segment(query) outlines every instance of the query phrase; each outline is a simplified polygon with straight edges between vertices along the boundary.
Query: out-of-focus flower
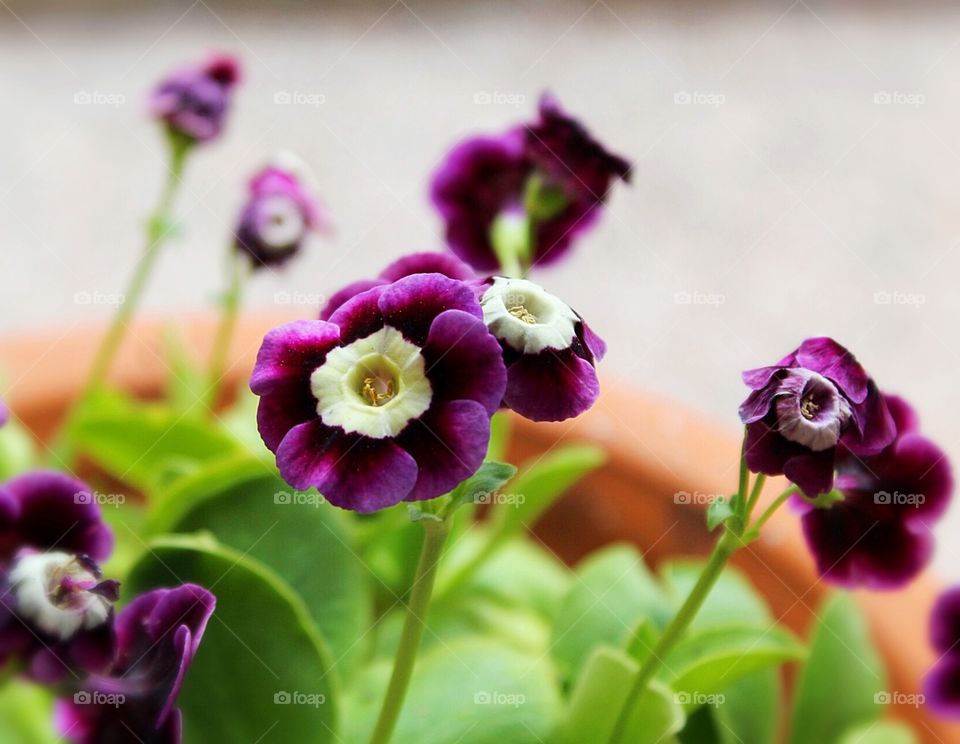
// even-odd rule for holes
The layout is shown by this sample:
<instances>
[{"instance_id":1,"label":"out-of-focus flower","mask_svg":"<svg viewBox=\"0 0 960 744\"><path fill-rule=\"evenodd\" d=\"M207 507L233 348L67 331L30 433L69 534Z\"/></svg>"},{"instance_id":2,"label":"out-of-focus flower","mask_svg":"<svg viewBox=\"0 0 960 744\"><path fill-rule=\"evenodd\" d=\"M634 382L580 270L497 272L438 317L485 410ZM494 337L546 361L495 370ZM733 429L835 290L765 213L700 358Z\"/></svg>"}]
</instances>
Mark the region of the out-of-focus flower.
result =
<instances>
[{"instance_id":1,"label":"out-of-focus flower","mask_svg":"<svg viewBox=\"0 0 960 744\"><path fill-rule=\"evenodd\" d=\"M240 79L240 64L233 56L218 54L199 65L193 65L179 69L160 82L151 95L149 105L152 115L164 123L170 132L180 136L191 142L205 142L215 139L222 131L230 106L233 91Z\"/></svg>"},{"instance_id":2,"label":"out-of-focus flower","mask_svg":"<svg viewBox=\"0 0 960 744\"><path fill-rule=\"evenodd\" d=\"M577 416L593 405L600 391L594 364L605 354L605 343L589 329L583 318L562 301L529 280L494 277L486 282L482 291L481 302L485 324L502 346L508 377L503 403L525 417L537 421L558 421Z\"/></svg>"},{"instance_id":3,"label":"out-of-focus flower","mask_svg":"<svg viewBox=\"0 0 960 744\"><path fill-rule=\"evenodd\" d=\"M877 454L890 445L897 433L894 421L876 385L850 352L830 338L812 338L804 341L798 349L773 366L743 372L743 380L752 391L740 408L740 419L747 427L745 447L746 462L751 471L773 475L784 474L810 498L832 490L837 449L840 444L856 456L863 457Z\"/></svg>"},{"instance_id":4,"label":"out-of-focus flower","mask_svg":"<svg viewBox=\"0 0 960 744\"><path fill-rule=\"evenodd\" d=\"M940 715L951 718L960 718L960 587L955 587L943 593L936 602L931 617L931 641L935 650L940 656L933 668L924 681L924 691L927 704Z\"/></svg>"},{"instance_id":5,"label":"out-of-focus flower","mask_svg":"<svg viewBox=\"0 0 960 744\"><path fill-rule=\"evenodd\" d=\"M503 262L495 247L498 242L524 243L530 265L546 265L558 260L567 252L577 236L595 223L613 179L629 180L630 164L602 147L579 122L563 113L554 99L546 95L541 99L539 120L533 124L516 128L498 137L475 137L458 144L448 155L435 174L431 186L431 198L446 224L446 240L452 251L479 271L495 271Z\"/></svg>"},{"instance_id":6,"label":"out-of-focus flower","mask_svg":"<svg viewBox=\"0 0 960 744\"><path fill-rule=\"evenodd\" d=\"M488 444L491 418L503 398L507 378L500 349L482 321L482 312L471 286L440 274L417 273L387 285L373 287L344 303L325 321L301 321L282 326L266 334L249 386L261 398L258 413L259 430L265 443L276 455L281 475L294 488L316 487L334 505L366 513L402 502L430 499L447 492L480 468Z\"/></svg>"},{"instance_id":7,"label":"out-of-focus flower","mask_svg":"<svg viewBox=\"0 0 960 744\"><path fill-rule=\"evenodd\" d=\"M216 603L214 595L199 586L186 584L174 589L159 589L138 596L116 617L117 655L108 673L87 678L74 699L57 701L57 725L66 739L77 744L103 744L107 742L121 744L178 744L181 740L181 712L176 706L182 683L195 655Z\"/></svg>"},{"instance_id":8,"label":"out-of-focus flower","mask_svg":"<svg viewBox=\"0 0 960 744\"><path fill-rule=\"evenodd\" d=\"M36 680L50 683L59 681L72 670L99 671L112 659L112 603L117 599L119 587L116 581L102 580L97 561L105 559L112 550L113 536L101 519L99 508L92 500L90 489L83 483L59 473L42 471L23 475L0 486L0 664L15 660L23 664L27 673Z\"/></svg>"},{"instance_id":9,"label":"out-of-focus flower","mask_svg":"<svg viewBox=\"0 0 960 744\"><path fill-rule=\"evenodd\" d=\"M2 399L0 399L0 427L4 426L8 422L10 413L8 408Z\"/></svg>"},{"instance_id":10,"label":"out-of-focus flower","mask_svg":"<svg viewBox=\"0 0 960 744\"><path fill-rule=\"evenodd\" d=\"M845 586L884 589L900 587L916 577L932 557L934 543L932 528L947 508L953 487L951 468L942 450L919 433L916 415L906 402L896 396L884 396L897 425L897 439L879 454L860 458L842 447L838 453L835 486L841 499L816 507L800 499L795 501L802 512L803 530L822 576L833 583Z\"/></svg>"},{"instance_id":11,"label":"out-of-focus flower","mask_svg":"<svg viewBox=\"0 0 960 744\"><path fill-rule=\"evenodd\" d=\"M306 166L293 153L281 153L271 164L257 173L250 181L248 199L241 212L236 230L235 247L248 255L254 268L282 264L297 252L310 231L324 229L328 224L317 196L314 182Z\"/></svg>"},{"instance_id":12,"label":"out-of-focus flower","mask_svg":"<svg viewBox=\"0 0 960 744\"><path fill-rule=\"evenodd\" d=\"M320 320L328 320L334 311L355 295L374 287L388 284L405 277L420 273L438 273L456 280L469 281L477 278L469 266L447 253L433 252L419 252L406 255L389 264L375 279L362 279L347 285L333 295L329 300L320 315Z\"/></svg>"}]
</instances>

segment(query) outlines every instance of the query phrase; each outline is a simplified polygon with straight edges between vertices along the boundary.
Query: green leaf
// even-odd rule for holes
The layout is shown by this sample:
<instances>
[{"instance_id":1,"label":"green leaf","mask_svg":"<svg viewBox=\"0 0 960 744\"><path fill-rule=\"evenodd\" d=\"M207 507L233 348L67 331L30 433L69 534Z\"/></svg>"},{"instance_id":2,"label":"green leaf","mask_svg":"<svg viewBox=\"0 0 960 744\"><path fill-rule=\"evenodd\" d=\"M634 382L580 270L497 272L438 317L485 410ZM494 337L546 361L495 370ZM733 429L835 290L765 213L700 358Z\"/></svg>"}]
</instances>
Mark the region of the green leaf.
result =
<instances>
[{"instance_id":1,"label":"green leaf","mask_svg":"<svg viewBox=\"0 0 960 744\"><path fill-rule=\"evenodd\" d=\"M846 733L839 742L839 744L915 744L918 740L914 733L904 724L891 721L878 721L860 726Z\"/></svg>"},{"instance_id":2,"label":"green leaf","mask_svg":"<svg viewBox=\"0 0 960 744\"><path fill-rule=\"evenodd\" d=\"M513 428L512 413L511 411L502 410L495 413L491 419L491 432L487 455L485 459L489 461L501 461L505 458L507 449L512 433Z\"/></svg>"},{"instance_id":3,"label":"green leaf","mask_svg":"<svg viewBox=\"0 0 960 744\"><path fill-rule=\"evenodd\" d=\"M564 677L571 679L598 645L624 647L633 630L642 619L649 618L658 627L663 627L672 615L672 608L638 552L633 546L615 545L594 553L577 567L576 578L562 604L554 626L553 654Z\"/></svg>"},{"instance_id":4,"label":"green leaf","mask_svg":"<svg viewBox=\"0 0 960 744\"><path fill-rule=\"evenodd\" d=\"M660 634L651 617L643 617L627 640L626 652L639 664L643 664L653 651L659 639Z\"/></svg>"},{"instance_id":5,"label":"green leaf","mask_svg":"<svg viewBox=\"0 0 960 744\"><path fill-rule=\"evenodd\" d=\"M204 415L208 381L206 375L203 371L190 357L185 348L181 335L176 327L165 328L163 336L164 345L169 365L169 373L166 398L173 410L183 413L198 415Z\"/></svg>"},{"instance_id":6,"label":"green leaf","mask_svg":"<svg viewBox=\"0 0 960 744\"><path fill-rule=\"evenodd\" d=\"M65 741L53 731L53 697L48 689L16 680L12 680L0 687L0 721L2 721L2 739L5 744L56 744Z\"/></svg>"},{"instance_id":7,"label":"green leaf","mask_svg":"<svg viewBox=\"0 0 960 744\"><path fill-rule=\"evenodd\" d=\"M550 741L554 744L583 744L587 742L605 742L610 737L638 670L638 665L624 653L613 648L601 647L592 654L573 692L566 717ZM630 713L623 740L632 744L660 744L683 728L685 718L682 708L675 700L674 693L663 683L654 681L638 699Z\"/></svg>"},{"instance_id":8,"label":"green leaf","mask_svg":"<svg viewBox=\"0 0 960 744\"><path fill-rule=\"evenodd\" d=\"M790 740L791 744L819 744L836 741L852 727L874 721L883 710L874 700L886 687L880 660L869 639L869 629L851 597L838 594L827 601L819 613L819 621L813 633L808 659L800 675L793 706Z\"/></svg>"},{"instance_id":9,"label":"green leaf","mask_svg":"<svg viewBox=\"0 0 960 744\"><path fill-rule=\"evenodd\" d=\"M0 429L0 482L29 470L37 465L37 454L33 439L19 421L12 417Z\"/></svg>"},{"instance_id":10,"label":"green leaf","mask_svg":"<svg viewBox=\"0 0 960 744\"><path fill-rule=\"evenodd\" d=\"M147 590L190 582L209 588L217 597L217 608L185 680L179 701L184 717L184 740L190 742L263 741L268 732L271 741L322 744L337 741L339 695L336 674L325 643L302 602L281 579L256 561L218 545L210 538L171 537L156 539L123 585L127 599Z\"/></svg>"},{"instance_id":11,"label":"green leaf","mask_svg":"<svg viewBox=\"0 0 960 744\"><path fill-rule=\"evenodd\" d=\"M177 482L172 490L164 496L150 523L150 533L208 531L220 542L261 562L278 574L300 595L330 646L342 675L347 676L366 648L361 639L370 627L372 599L369 593L370 571L358 555L351 523L344 513L325 503L318 493L293 491L280 477L272 466L253 458L241 456L210 466Z\"/></svg>"},{"instance_id":12,"label":"green leaf","mask_svg":"<svg viewBox=\"0 0 960 744\"><path fill-rule=\"evenodd\" d=\"M487 462L483 463L477 472L458 486L451 494L448 511L452 512L462 505L472 504L489 503L494 495L514 476L517 470L513 465L497 462Z\"/></svg>"},{"instance_id":13,"label":"green leaf","mask_svg":"<svg viewBox=\"0 0 960 744\"><path fill-rule=\"evenodd\" d=\"M691 631L735 624L770 623L771 617L765 601L740 572L728 567L723 571L691 625ZM697 561L674 561L661 565L660 570L663 584L677 609L689 594L700 575L704 563Z\"/></svg>"},{"instance_id":14,"label":"green leaf","mask_svg":"<svg viewBox=\"0 0 960 744\"><path fill-rule=\"evenodd\" d=\"M474 639L437 646L418 660L406 701L390 744L537 744L546 741L560 714L560 698L551 665L543 656L522 653L490 640ZM346 742L366 742L374 723L392 665L386 660L370 667L361 683L353 689L345 718L348 729L342 739Z\"/></svg>"},{"instance_id":15,"label":"green leaf","mask_svg":"<svg viewBox=\"0 0 960 744\"><path fill-rule=\"evenodd\" d=\"M727 686L757 671L802 658L805 652L799 641L789 632L776 626L759 627L738 625L732 625L691 633L677 643L666 658L661 677L677 692L681 702L688 711L703 705L715 705L724 700L723 693Z\"/></svg>"},{"instance_id":16,"label":"green leaf","mask_svg":"<svg viewBox=\"0 0 960 744\"><path fill-rule=\"evenodd\" d=\"M736 515L734 504L736 497L729 499L722 498L712 501L707 509L706 518L708 530L712 531L732 517Z\"/></svg>"},{"instance_id":17,"label":"green leaf","mask_svg":"<svg viewBox=\"0 0 960 744\"><path fill-rule=\"evenodd\" d=\"M777 740L780 730L781 709L783 704L781 675L778 669L768 668L743 678L723 690L724 704L712 709L722 744L768 744Z\"/></svg>"},{"instance_id":18,"label":"green leaf","mask_svg":"<svg viewBox=\"0 0 960 744\"><path fill-rule=\"evenodd\" d=\"M116 478L148 493L153 493L177 477L191 472L206 463L240 452L240 446L235 439L208 421L186 416L163 404L138 402L116 395L98 395L89 405L78 411L71 427L70 437L80 451L87 455Z\"/></svg>"}]
</instances>

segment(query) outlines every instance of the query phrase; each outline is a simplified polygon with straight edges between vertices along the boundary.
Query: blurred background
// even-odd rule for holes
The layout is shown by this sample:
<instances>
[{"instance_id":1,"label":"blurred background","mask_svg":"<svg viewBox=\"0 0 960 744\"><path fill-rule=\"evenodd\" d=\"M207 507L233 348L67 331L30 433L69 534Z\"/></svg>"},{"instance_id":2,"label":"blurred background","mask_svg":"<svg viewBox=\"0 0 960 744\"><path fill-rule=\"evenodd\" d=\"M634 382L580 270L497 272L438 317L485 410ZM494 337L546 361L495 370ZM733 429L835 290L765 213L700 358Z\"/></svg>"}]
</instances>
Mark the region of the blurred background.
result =
<instances>
[{"instance_id":1,"label":"blurred background","mask_svg":"<svg viewBox=\"0 0 960 744\"><path fill-rule=\"evenodd\" d=\"M956 287L960 264L960 7L931 3L827 3L799 0L756 3L498 2L228 3L203 0L156 3L0 2L0 252L0 334L11 335L52 328L64 335L109 317L141 248L143 219L155 201L165 170L163 140L144 112L144 97L159 75L214 48L240 54L247 72L226 137L191 159L178 210L184 231L164 255L144 303L151 314L183 313L210 306L222 285L224 256L247 176L280 148L293 149L313 166L336 229L284 270L256 277L248 303L273 310L295 302L306 317L341 283L372 275L400 253L442 247L441 226L427 199L427 179L449 146L468 133L500 130L532 115L540 92L549 89L607 145L635 161L633 187L616 189L604 219L565 262L538 278L576 307L609 342L606 375L693 407L736 431L741 369L773 362L809 335L830 334L852 349L887 390L905 392L917 405L927 431L960 463L960 294ZM956 540L940 539L937 566L950 579L960 579L960 550ZM942 537L960 534L960 501L940 528Z\"/></svg>"}]
</instances>

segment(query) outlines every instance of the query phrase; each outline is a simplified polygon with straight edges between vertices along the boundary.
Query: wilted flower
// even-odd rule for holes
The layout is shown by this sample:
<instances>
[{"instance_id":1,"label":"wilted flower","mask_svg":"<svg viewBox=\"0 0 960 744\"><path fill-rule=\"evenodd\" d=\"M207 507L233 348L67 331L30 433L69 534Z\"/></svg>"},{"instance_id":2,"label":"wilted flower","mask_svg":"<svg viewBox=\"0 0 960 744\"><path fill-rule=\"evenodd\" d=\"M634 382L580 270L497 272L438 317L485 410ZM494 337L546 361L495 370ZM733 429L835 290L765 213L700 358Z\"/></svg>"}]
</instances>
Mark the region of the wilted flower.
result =
<instances>
[{"instance_id":1,"label":"wilted flower","mask_svg":"<svg viewBox=\"0 0 960 744\"><path fill-rule=\"evenodd\" d=\"M100 517L99 508L88 499L90 491L83 483L55 472L35 472L16 478L0 487L0 663L19 659L28 674L41 682L57 682L72 670L95 671L102 669L112 658L112 604L118 598L118 582L102 580L97 561L107 558L112 548L113 536Z\"/></svg>"},{"instance_id":2,"label":"wilted flower","mask_svg":"<svg viewBox=\"0 0 960 744\"><path fill-rule=\"evenodd\" d=\"M254 267L282 264L295 254L310 231L322 229L326 223L313 181L304 164L291 153L282 153L268 166L257 173L249 182L249 197L241 212L236 230L236 248L248 254Z\"/></svg>"},{"instance_id":3,"label":"wilted flower","mask_svg":"<svg viewBox=\"0 0 960 744\"><path fill-rule=\"evenodd\" d=\"M815 507L801 500L796 501L803 514L803 529L822 576L831 582L850 587L862 586L874 589L897 588L916 577L932 557L934 544L932 526L946 511L953 487L951 469L943 451L919 433L916 416L906 402L895 396L884 396L897 425L897 439L877 456L858 457L841 446L838 454L835 484L840 500Z\"/></svg>"},{"instance_id":4,"label":"wilted flower","mask_svg":"<svg viewBox=\"0 0 960 744\"><path fill-rule=\"evenodd\" d=\"M495 250L494 232L498 232L498 240L528 243L530 265L546 265L563 257L577 235L594 224L614 178L629 179L630 163L606 151L581 124L563 113L552 97L544 96L540 103L540 119L534 124L513 129L499 137L473 137L454 147L435 174L431 188L431 199L446 223L446 240L452 251L479 271L494 271L503 263Z\"/></svg>"},{"instance_id":5,"label":"wilted flower","mask_svg":"<svg viewBox=\"0 0 960 744\"><path fill-rule=\"evenodd\" d=\"M60 700L57 705L57 723L64 737L77 744L101 744L105 742L153 744L178 744L181 740L181 713L176 704L184 678L195 655L216 602L212 593L196 585L186 584L174 589L159 589L138 596L116 618L117 652L115 660L107 673L86 678L74 700Z\"/></svg>"},{"instance_id":6,"label":"wilted flower","mask_svg":"<svg viewBox=\"0 0 960 744\"><path fill-rule=\"evenodd\" d=\"M837 449L840 443L853 454L862 457L877 454L893 442L896 432L893 419L875 384L849 351L829 338L812 338L804 341L798 349L773 366L746 371L742 379L752 391L740 408L740 420L747 425L745 448L746 462L751 471L773 475L783 474L811 498L832 490Z\"/></svg>"},{"instance_id":7,"label":"wilted flower","mask_svg":"<svg viewBox=\"0 0 960 744\"><path fill-rule=\"evenodd\" d=\"M934 607L931 618L931 641L935 651L941 655L923 683L927 703L939 714L951 718L960 718L960 587L955 587L943 593L938 599Z\"/></svg>"},{"instance_id":8,"label":"wilted flower","mask_svg":"<svg viewBox=\"0 0 960 744\"><path fill-rule=\"evenodd\" d=\"M577 416L593 405L599 393L599 384L593 364L605 354L605 344L570 307L538 285L528 280L494 277L485 282L481 298L484 321L503 349L508 378L503 403L518 413L534 421L558 421Z\"/></svg>"},{"instance_id":9,"label":"wilted flower","mask_svg":"<svg viewBox=\"0 0 960 744\"><path fill-rule=\"evenodd\" d=\"M294 488L316 487L334 505L366 513L404 501L431 499L449 491L479 468L487 449L491 416L500 404L507 380L500 349L482 321L482 312L470 285L439 274L417 274L362 292L343 304L325 321L301 321L282 326L266 334L249 386L260 398L258 425L265 444L276 453L281 476Z\"/></svg>"},{"instance_id":10,"label":"wilted flower","mask_svg":"<svg viewBox=\"0 0 960 744\"><path fill-rule=\"evenodd\" d=\"M455 257L447 253L433 252L419 252L406 255L389 264L375 279L363 279L347 285L333 295L320 314L321 320L328 320L335 310L355 295L374 287L388 284L405 277L420 273L438 273L453 279L468 281L476 278L474 272L465 264Z\"/></svg>"},{"instance_id":11,"label":"wilted flower","mask_svg":"<svg viewBox=\"0 0 960 744\"><path fill-rule=\"evenodd\" d=\"M237 59L227 55L212 55L204 64L186 67L176 71L162 81L152 93L149 103L151 113L165 124L170 132L183 137L192 142L204 142L214 139L221 133L230 104L233 91L240 78L240 68Z\"/></svg>"}]
</instances>

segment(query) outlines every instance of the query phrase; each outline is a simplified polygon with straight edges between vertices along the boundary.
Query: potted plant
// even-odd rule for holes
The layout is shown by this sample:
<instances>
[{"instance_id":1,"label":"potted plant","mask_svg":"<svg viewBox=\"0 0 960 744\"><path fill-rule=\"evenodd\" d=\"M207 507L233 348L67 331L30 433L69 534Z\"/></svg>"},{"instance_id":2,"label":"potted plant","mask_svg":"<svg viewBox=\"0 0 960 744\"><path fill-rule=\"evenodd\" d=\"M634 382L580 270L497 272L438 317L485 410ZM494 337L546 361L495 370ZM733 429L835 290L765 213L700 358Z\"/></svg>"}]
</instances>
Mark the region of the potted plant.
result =
<instances>
[{"instance_id":1,"label":"potted plant","mask_svg":"<svg viewBox=\"0 0 960 744\"><path fill-rule=\"evenodd\" d=\"M932 551L930 528L952 495L951 469L906 402L881 390L848 350L828 338L807 339L779 361L744 373L743 437L731 437L678 408L600 383L596 370L606 345L578 313L529 277L573 247L601 217L610 189L631 171L547 96L533 123L457 145L434 175L431 187L451 251L408 255L334 294L316 318L243 316L242 291L261 269L288 263L326 220L300 163L285 155L255 174L231 241L224 301L217 318L187 323L135 323L136 300L171 229L177 187L202 144L216 141L239 81L237 61L220 55L168 77L150 99L170 146L170 177L126 298L107 332L57 343L38 337L0 347L12 381L0 442L0 569L4 597L0 641L6 675L0 710L10 741L144 742L267 741L330 742L864 742L960 741L943 717L956 713L960 601L920 575Z\"/></svg>"}]
</instances>

